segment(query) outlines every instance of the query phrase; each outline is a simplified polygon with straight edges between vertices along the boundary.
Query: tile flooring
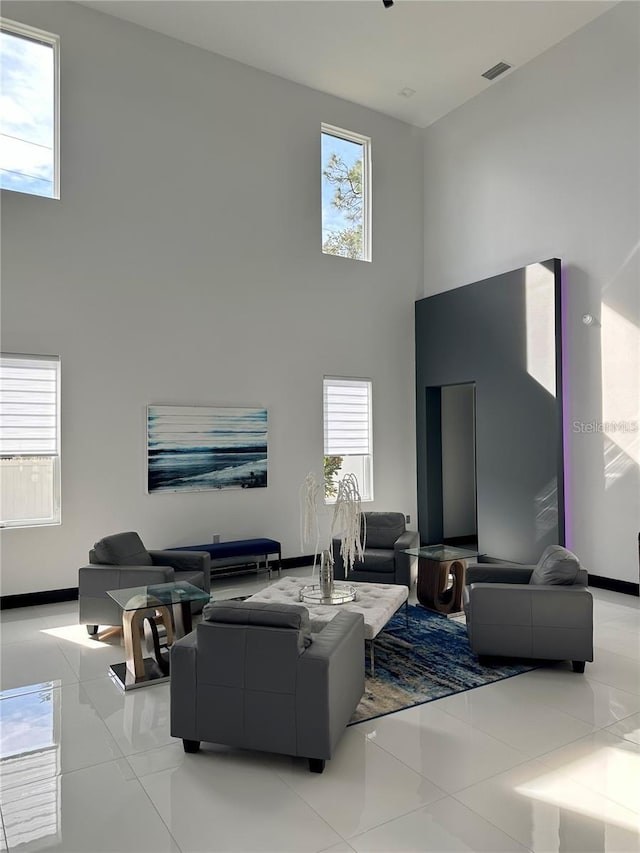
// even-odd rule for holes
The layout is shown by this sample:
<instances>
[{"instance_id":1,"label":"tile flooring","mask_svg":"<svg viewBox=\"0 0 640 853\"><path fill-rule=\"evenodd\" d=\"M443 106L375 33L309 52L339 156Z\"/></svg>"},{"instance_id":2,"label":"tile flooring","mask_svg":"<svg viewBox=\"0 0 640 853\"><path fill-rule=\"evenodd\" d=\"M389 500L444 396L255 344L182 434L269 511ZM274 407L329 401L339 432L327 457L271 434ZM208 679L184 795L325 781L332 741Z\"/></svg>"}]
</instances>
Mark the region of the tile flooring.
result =
<instances>
[{"instance_id":1,"label":"tile flooring","mask_svg":"<svg viewBox=\"0 0 640 853\"><path fill-rule=\"evenodd\" d=\"M569 663L551 666L349 728L323 775L309 774L305 761L205 744L199 754L187 755L169 733L169 691L167 683L123 694L106 675L109 663L124 659L118 641L95 642L77 622L77 604L68 603L1 612L2 761L0 765L0 851L74 851L78 853L232 851L311 853L357 851L521 851L581 853L640 851L640 599L594 590L596 659L583 676L572 673ZM237 578L214 588L223 597L254 592L268 581L264 576Z\"/></svg>"}]
</instances>

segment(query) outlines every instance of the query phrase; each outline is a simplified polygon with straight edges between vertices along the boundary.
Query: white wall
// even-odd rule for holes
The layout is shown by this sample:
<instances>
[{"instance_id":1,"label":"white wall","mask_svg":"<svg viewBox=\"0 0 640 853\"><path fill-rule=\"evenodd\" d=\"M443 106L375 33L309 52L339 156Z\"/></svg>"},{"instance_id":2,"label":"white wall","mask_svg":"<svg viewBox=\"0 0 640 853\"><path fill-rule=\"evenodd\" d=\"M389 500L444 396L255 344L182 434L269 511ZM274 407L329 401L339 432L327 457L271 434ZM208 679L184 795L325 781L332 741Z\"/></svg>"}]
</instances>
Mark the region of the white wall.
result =
<instances>
[{"instance_id":1,"label":"white wall","mask_svg":"<svg viewBox=\"0 0 640 853\"><path fill-rule=\"evenodd\" d=\"M573 422L640 421L640 3L621 3L532 62L495 83L484 93L425 130L425 296L554 256L562 260L565 272L565 365L568 481L567 485L568 543L592 573L637 583L640 515L639 433L573 432ZM586 327L580 319L588 311L602 324Z\"/></svg>"},{"instance_id":2,"label":"white wall","mask_svg":"<svg viewBox=\"0 0 640 853\"><path fill-rule=\"evenodd\" d=\"M322 375L369 376L373 381L375 503L367 508L415 514L415 468L413 302L422 292L422 134L403 123L70 3L5 3L3 16L61 34L62 142L61 201L2 191L2 347L5 351L60 354L62 363L62 526L3 531L2 595L77 586L77 572L95 539L118 530L137 529L150 548L196 543L220 532L223 539L265 535L282 540L284 557L300 555L298 487L309 470L322 471ZM265 405L269 411L269 484L267 489L147 496L145 492L145 407L148 403ZM320 249L320 125L323 121L373 137L373 264L322 256Z\"/></svg>"},{"instance_id":3,"label":"white wall","mask_svg":"<svg viewBox=\"0 0 640 853\"><path fill-rule=\"evenodd\" d=\"M461 537L475 534L477 526L476 515L475 413L474 408L475 388L470 383L444 386L441 393L442 451L442 491L443 533L445 538Z\"/></svg>"}]
</instances>

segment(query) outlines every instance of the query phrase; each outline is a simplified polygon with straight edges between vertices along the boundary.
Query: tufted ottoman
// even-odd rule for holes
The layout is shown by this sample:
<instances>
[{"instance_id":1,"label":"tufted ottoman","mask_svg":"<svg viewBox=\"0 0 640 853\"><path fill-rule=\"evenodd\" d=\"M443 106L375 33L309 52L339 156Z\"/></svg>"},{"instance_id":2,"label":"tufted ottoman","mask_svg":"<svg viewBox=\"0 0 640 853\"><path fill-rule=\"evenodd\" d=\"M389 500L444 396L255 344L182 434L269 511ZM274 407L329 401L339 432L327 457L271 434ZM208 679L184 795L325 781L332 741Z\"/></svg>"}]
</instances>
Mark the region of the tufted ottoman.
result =
<instances>
[{"instance_id":1,"label":"tufted ottoman","mask_svg":"<svg viewBox=\"0 0 640 853\"><path fill-rule=\"evenodd\" d=\"M374 645L375 639L398 609L404 604L408 625L408 586L392 584L359 583L349 583L357 589L356 601L338 605L319 605L303 603L309 612L312 631L318 632L341 610L362 613L365 627L365 640L369 642L371 675L374 675L375 655ZM313 582L308 578L285 578L270 585L261 591L251 596L246 600L281 603L300 604L299 595L301 588Z\"/></svg>"}]
</instances>

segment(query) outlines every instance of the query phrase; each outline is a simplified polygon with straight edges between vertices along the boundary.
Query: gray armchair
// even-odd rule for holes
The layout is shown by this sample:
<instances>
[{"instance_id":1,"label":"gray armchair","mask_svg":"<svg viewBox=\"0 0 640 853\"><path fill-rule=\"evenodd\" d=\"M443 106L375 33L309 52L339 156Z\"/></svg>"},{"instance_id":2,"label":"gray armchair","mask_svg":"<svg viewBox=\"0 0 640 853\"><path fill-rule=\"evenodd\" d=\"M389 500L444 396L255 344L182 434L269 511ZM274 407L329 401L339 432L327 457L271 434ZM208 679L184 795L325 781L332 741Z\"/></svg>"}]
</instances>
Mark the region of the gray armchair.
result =
<instances>
[{"instance_id":1,"label":"gray armchair","mask_svg":"<svg viewBox=\"0 0 640 853\"><path fill-rule=\"evenodd\" d=\"M467 568L463 601L471 650L477 655L513 656L555 660L571 660L575 672L584 672L585 661L593 661L593 599L587 587L588 576L575 555L560 546L548 546L536 566L489 564L472 565Z\"/></svg>"},{"instance_id":2,"label":"gray armchair","mask_svg":"<svg viewBox=\"0 0 640 853\"><path fill-rule=\"evenodd\" d=\"M96 543L88 556L90 564L79 568L79 622L86 625L90 635L97 634L99 626L117 626L122 624L122 611L116 602L107 595L107 590L181 581L188 582L208 592L210 588L210 555L205 552L161 550L147 551L137 533L125 532L108 536Z\"/></svg>"},{"instance_id":3,"label":"gray armchair","mask_svg":"<svg viewBox=\"0 0 640 853\"><path fill-rule=\"evenodd\" d=\"M401 552L405 549L419 547L419 535L417 531L406 531L404 514L395 512L363 512L365 524L364 560L355 562L348 578L354 582L387 583L405 585L411 588L416 579L417 569L417 559ZM334 563L334 577L339 580L346 580L344 562L340 552L340 539L334 539L332 544Z\"/></svg>"},{"instance_id":4,"label":"gray armchair","mask_svg":"<svg viewBox=\"0 0 640 853\"><path fill-rule=\"evenodd\" d=\"M193 632L172 644L170 661L171 735L182 739L185 752L197 752L202 741L308 758L311 772L322 772L364 692L364 623L362 614L341 611L318 633L311 634L308 610L300 605L228 601L205 605L202 621Z\"/></svg>"}]
</instances>

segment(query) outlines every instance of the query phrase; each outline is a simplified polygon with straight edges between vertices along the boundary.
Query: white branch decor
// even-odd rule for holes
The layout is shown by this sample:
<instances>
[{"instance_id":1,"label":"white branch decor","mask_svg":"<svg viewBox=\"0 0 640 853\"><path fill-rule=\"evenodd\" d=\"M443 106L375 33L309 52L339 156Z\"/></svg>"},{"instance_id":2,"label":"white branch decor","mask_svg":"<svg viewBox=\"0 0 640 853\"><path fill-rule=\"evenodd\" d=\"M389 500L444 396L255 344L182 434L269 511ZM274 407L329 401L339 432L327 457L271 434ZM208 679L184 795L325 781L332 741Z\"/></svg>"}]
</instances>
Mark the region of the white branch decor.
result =
<instances>
[{"instance_id":1,"label":"white branch decor","mask_svg":"<svg viewBox=\"0 0 640 853\"><path fill-rule=\"evenodd\" d=\"M339 537L341 541L340 553L345 564L347 576L352 569L356 559L363 561L364 555L361 527L364 523L364 517L361 513L361 498L358 481L354 474L348 473L339 481L330 534L330 538Z\"/></svg>"},{"instance_id":2,"label":"white branch decor","mask_svg":"<svg viewBox=\"0 0 640 853\"><path fill-rule=\"evenodd\" d=\"M344 584L337 588L334 583L332 541L333 537L340 538L340 553L344 562L346 575L352 570L355 560L364 560L361 528L365 518L361 514L361 499L357 478L352 474L345 475L338 485L338 491L330 526L328 547L320 550L320 529L318 517L318 499L324 492L313 473L309 473L300 488L301 531L301 547L311 543L315 535L314 552L314 576L317 556L320 551L321 555L320 566L320 584L304 587L300 594L300 600L312 603L337 604L354 600L356 596L356 587Z\"/></svg>"},{"instance_id":3,"label":"white branch decor","mask_svg":"<svg viewBox=\"0 0 640 853\"><path fill-rule=\"evenodd\" d=\"M299 489L300 513L300 538L302 550L307 545L314 543L314 553L313 570L315 574L316 560L320 550L320 530L317 505L320 488L314 473L310 472L305 478Z\"/></svg>"}]
</instances>

